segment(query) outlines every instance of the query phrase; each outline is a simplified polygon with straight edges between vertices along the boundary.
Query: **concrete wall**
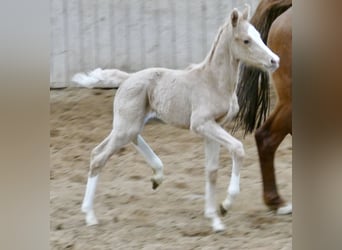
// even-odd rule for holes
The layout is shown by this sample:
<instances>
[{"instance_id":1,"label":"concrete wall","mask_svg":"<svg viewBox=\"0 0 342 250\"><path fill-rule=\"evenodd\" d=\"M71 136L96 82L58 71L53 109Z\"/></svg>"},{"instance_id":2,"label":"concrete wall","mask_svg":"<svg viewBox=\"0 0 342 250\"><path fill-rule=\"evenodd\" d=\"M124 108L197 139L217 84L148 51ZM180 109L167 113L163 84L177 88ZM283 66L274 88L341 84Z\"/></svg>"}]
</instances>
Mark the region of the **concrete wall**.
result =
<instances>
[{"instance_id":1,"label":"concrete wall","mask_svg":"<svg viewBox=\"0 0 342 250\"><path fill-rule=\"evenodd\" d=\"M88 71L98 67L107 68L117 68L127 71L135 71L145 68L155 66L174 68L182 68L189 64L201 61L207 53L219 27L225 20L233 7L243 8L243 3L250 3L253 12L259 0L50 0L51 29L50 86L55 87L69 86L72 75L81 71Z\"/></svg>"}]
</instances>

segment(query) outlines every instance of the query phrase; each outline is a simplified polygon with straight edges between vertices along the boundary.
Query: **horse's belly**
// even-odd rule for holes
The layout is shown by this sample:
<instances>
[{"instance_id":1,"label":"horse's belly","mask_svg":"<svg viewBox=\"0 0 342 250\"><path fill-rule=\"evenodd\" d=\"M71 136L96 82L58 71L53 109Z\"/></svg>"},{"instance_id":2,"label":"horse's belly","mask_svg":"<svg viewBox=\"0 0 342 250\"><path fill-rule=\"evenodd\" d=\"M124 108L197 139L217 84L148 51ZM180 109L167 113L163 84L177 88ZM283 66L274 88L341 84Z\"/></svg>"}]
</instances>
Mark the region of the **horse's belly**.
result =
<instances>
[{"instance_id":1,"label":"horse's belly","mask_svg":"<svg viewBox=\"0 0 342 250\"><path fill-rule=\"evenodd\" d=\"M169 124L180 127L185 128L189 128L190 126L191 108L190 97L185 95L183 91L158 91L157 88L150 97L150 104L151 108L156 114L158 118Z\"/></svg>"},{"instance_id":2,"label":"horse's belly","mask_svg":"<svg viewBox=\"0 0 342 250\"><path fill-rule=\"evenodd\" d=\"M175 112L171 111L157 110L156 113L158 118L167 123L178 127L185 128L189 128L190 126L190 115L188 115L188 112L184 112L184 110L178 110Z\"/></svg>"}]
</instances>

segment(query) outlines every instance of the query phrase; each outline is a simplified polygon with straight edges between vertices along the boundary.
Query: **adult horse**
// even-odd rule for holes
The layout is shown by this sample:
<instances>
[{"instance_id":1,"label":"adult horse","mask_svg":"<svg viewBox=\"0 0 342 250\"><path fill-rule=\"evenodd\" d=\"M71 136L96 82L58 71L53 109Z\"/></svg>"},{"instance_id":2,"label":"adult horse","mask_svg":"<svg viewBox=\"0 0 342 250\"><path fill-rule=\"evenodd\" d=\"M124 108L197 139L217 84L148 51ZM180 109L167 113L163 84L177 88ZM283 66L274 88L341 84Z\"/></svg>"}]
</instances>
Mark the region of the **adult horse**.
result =
<instances>
[{"instance_id":1,"label":"adult horse","mask_svg":"<svg viewBox=\"0 0 342 250\"><path fill-rule=\"evenodd\" d=\"M157 188L163 181L163 165L161 161L140 135L147 117L152 113L164 122L193 131L204 139L205 145L206 168L205 207L205 216L212 220L213 231L221 231L225 229L216 211L215 189L219 158L220 145L229 150L232 156L232 172L226 198L221 204L221 210L226 211L232 204L240 189L240 169L244 156L243 144L223 129L221 125L232 120L238 111L236 90L239 66L241 62L266 70L274 71L279 65L279 57L275 54L263 43L259 33L249 22L249 7L247 6L242 13L234 9L227 20L220 28L212 46L204 61L184 70L174 70L163 68L150 68L131 74L116 70L111 70L114 76L118 74L121 82L115 97L113 110L114 114L112 131L101 143L92 150L90 164L90 168L85 195L82 206L82 211L86 213L86 221L88 225L97 224L93 206L95 191L100 171L110 157L128 143L132 143L135 147L144 157L154 172L152 179L153 189Z\"/></svg>"},{"instance_id":2,"label":"adult horse","mask_svg":"<svg viewBox=\"0 0 342 250\"><path fill-rule=\"evenodd\" d=\"M272 210L279 214L285 214L292 213L292 204L287 204L278 193L277 189L274 165L274 161L275 153L279 145L287 134L292 134L292 79L291 75L292 59L292 26L291 22L292 12L292 0L262 0L257 7L254 15L251 19L251 23L258 29L264 42L276 53L280 56L281 60L279 68L272 75L273 84L277 95L277 101L274 109L262 126L256 130L255 137L257 145L262 176L263 184L263 195L264 203ZM236 123L237 127L243 126L245 133L253 132L255 128L259 127L267 115L270 102L269 99L269 73L253 67L243 66L241 69L237 93L240 109Z\"/></svg>"}]
</instances>

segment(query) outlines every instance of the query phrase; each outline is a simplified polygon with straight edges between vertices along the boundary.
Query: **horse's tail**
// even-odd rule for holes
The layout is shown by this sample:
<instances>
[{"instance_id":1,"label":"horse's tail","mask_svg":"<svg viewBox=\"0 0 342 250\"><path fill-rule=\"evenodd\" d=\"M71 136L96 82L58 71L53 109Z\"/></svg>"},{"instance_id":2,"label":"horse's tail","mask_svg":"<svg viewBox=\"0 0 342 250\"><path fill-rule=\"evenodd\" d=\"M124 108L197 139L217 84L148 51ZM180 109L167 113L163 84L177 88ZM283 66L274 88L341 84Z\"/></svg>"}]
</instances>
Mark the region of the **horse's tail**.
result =
<instances>
[{"instance_id":1,"label":"horse's tail","mask_svg":"<svg viewBox=\"0 0 342 250\"><path fill-rule=\"evenodd\" d=\"M104 70L100 68L99 68L87 73L78 73L73 76L71 80L79 85L83 87L90 88L118 88L122 82L126 80L130 75L129 73L115 69L106 69Z\"/></svg>"},{"instance_id":2,"label":"horse's tail","mask_svg":"<svg viewBox=\"0 0 342 250\"><path fill-rule=\"evenodd\" d=\"M244 65L241 65L240 70L237 90L238 102L240 108L235 120L234 131L240 128L244 129L244 134L251 133L263 123L268 116L270 105L270 97L269 74L257 68ZM275 19L292 6L292 0L262 0L257 7L254 15L251 19L251 22L260 33L261 37L265 44L267 44L268 35L271 25Z\"/></svg>"}]
</instances>

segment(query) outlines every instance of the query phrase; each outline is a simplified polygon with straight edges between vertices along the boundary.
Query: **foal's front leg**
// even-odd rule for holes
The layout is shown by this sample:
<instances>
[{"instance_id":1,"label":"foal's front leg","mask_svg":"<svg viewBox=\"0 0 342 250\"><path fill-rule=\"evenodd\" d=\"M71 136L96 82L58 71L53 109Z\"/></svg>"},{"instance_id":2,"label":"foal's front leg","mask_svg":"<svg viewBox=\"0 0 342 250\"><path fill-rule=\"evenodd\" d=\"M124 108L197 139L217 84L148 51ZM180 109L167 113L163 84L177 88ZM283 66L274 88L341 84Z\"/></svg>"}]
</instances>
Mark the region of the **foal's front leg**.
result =
<instances>
[{"instance_id":1,"label":"foal's front leg","mask_svg":"<svg viewBox=\"0 0 342 250\"><path fill-rule=\"evenodd\" d=\"M227 190L227 196L220 206L222 215L224 215L231 205L234 199L240 191L240 175L239 171L243 161L244 155L244 151L242 143L238 140L232 136L215 122L210 120L200 124L192 124L192 130L208 139L209 139L223 146L229 150L232 155L233 161L231 180Z\"/></svg>"},{"instance_id":2,"label":"foal's front leg","mask_svg":"<svg viewBox=\"0 0 342 250\"><path fill-rule=\"evenodd\" d=\"M218 232L224 230L225 228L217 214L216 207L216 198L215 191L216 187L217 173L219 165L219 159L220 145L216 142L210 139L206 138L205 141L205 157L206 161L205 165L206 171L205 198L205 217L212 219L212 226L214 231Z\"/></svg>"}]
</instances>

